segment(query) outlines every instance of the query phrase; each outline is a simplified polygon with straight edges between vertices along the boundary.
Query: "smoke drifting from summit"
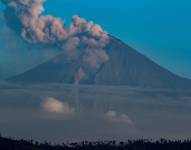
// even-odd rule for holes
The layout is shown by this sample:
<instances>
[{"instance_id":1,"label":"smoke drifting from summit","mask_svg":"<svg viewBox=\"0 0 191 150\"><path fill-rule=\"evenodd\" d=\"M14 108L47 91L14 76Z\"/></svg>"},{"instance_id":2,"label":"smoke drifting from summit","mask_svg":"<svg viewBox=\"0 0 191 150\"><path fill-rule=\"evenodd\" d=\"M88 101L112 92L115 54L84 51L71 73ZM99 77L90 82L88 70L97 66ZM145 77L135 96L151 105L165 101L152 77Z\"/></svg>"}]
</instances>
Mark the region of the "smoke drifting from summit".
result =
<instances>
[{"instance_id":1,"label":"smoke drifting from summit","mask_svg":"<svg viewBox=\"0 0 191 150\"><path fill-rule=\"evenodd\" d=\"M77 73L82 72L87 73L99 69L101 64L109 60L109 58L104 48L109 42L109 37L107 33L99 25L95 24L91 21L89 22L84 19L77 16L73 16L72 22L69 27L66 27L65 23L59 18L54 17L50 15L45 16L41 15L44 10L43 3L44 5L45 0L0 0L6 7L4 13L8 26L18 33L25 40L31 44L41 44L46 45L55 46L63 51L66 56L69 60L76 60L79 62L80 68L79 66L80 71L78 70L76 71Z\"/></svg>"}]
</instances>

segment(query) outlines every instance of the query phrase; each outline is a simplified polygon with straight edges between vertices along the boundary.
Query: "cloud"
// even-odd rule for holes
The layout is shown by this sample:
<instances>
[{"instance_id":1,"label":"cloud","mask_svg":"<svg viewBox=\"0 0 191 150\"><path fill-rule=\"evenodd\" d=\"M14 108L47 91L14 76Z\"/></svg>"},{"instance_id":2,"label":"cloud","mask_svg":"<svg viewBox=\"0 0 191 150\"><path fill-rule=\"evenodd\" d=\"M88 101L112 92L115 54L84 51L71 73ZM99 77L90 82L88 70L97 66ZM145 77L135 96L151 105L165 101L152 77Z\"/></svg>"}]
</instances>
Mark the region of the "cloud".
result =
<instances>
[{"instance_id":1,"label":"cloud","mask_svg":"<svg viewBox=\"0 0 191 150\"><path fill-rule=\"evenodd\" d=\"M110 122L123 123L131 125L133 124L133 122L129 117L128 115L124 113L120 114L119 114L115 111L111 110L107 112L106 112L105 116L107 120L112 121Z\"/></svg>"},{"instance_id":2,"label":"cloud","mask_svg":"<svg viewBox=\"0 0 191 150\"><path fill-rule=\"evenodd\" d=\"M65 22L58 18L51 15L44 16L42 13L44 9L43 3L44 5L45 0L0 0L6 7L4 13L6 19L7 25L23 38L26 41L31 44L41 44L49 46L53 45L61 50L69 59L73 59L78 61L80 65L78 69L83 70L84 73L88 74L88 73L99 69L102 64L109 60L109 57L105 49L106 46L109 42L109 37L107 32L103 30L100 25L96 24L92 21L88 21L76 15L72 19L72 23L66 28ZM76 73L80 72L77 69Z\"/></svg>"},{"instance_id":3,"label":"cloud","mask_svg":"<svg viewBox=\"0 0 191 150\"><path fill-rule=\"evenodd\" d=\"M43 111L55 114L69 115L73 115L75 113L75 109L72 107L67 103L61 101L55 98L51 97L47 97L42 101L41 106L43 110Z\"/></svg>"}]
</instances>

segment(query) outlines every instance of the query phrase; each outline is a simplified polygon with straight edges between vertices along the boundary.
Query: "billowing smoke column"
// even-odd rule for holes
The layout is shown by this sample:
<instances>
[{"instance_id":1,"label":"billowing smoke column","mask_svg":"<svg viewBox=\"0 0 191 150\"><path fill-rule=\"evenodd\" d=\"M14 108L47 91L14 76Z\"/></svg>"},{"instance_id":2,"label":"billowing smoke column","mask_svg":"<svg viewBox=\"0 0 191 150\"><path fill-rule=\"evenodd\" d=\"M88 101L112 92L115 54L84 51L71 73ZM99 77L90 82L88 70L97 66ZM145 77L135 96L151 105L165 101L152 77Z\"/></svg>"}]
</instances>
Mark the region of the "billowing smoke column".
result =
<instances>
[{"instance_id":1,"label":"billowing smoke column","mask_svg":"<svg viewBox=\"0 0 191 150\"><path fill-rule=\"evenodd\" d=\"M44 9L43 5L46 0L0 0L6 7L5 12L5 17L9 26L19 34L28 42L32 44L42 44L46 45L55 46L62 50L67 57L69 59L78 61L80 65L79 69L76 74L75 79L75 83L77 84L86 76L88 72L94 71L100 68L100 65L107 61L109 58L104 48L109 42L109 37L107 33L98 25L92 22L88 22L84 19L74 15L71 25L68 27L66 27L64 22L60 19L52 16L51 15L43 16L42 13Z\"/></svg>"}]
</instances>

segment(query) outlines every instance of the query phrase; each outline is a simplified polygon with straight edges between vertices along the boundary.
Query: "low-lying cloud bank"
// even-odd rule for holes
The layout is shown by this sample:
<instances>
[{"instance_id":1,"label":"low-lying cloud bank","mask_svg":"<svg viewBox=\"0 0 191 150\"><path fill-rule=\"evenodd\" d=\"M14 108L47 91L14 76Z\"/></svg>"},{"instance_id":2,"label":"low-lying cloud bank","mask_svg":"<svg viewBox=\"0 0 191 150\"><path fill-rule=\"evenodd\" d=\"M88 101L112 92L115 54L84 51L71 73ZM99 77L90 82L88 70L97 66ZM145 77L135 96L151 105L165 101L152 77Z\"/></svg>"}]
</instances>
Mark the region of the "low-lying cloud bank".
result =
<instances>
[{"instance_id":1,"label":"low-lying cloud bank","mask_svg":"<svg viewBox=\"0 0 191 150\"><path fill-rule=\"evenodd\" d=\"M123 123L131 125L133 124L133 121L130 119L128 115L124 113L120 114L119 114L115 111L109 110L111 111L106 112L105 116L107 120L108 119L110 121L117 123Z\"/></svg>"},{"instance_id":2,"label":"low-lying cloud bank","mask_svg":"<svg viewBox=\"0 0 191 150\"><path fill-rule=\"evenodd\" d=\"M51 97L47 97L42 101L41 105L41 109L42 107L43 111L50 113L64 115L73 115L75 113L75 109L72 107L67 103L61 101L55 98Z\"/></svg>"}]
</instances>

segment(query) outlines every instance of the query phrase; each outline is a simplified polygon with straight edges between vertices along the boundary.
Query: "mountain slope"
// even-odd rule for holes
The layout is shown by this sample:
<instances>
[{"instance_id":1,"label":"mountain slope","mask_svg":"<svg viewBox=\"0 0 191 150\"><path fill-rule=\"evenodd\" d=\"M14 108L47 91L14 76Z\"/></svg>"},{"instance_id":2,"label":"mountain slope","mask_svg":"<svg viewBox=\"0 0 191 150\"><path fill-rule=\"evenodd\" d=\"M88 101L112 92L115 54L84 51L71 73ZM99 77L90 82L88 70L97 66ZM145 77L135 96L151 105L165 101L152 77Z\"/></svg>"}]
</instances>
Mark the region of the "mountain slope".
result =
<instances>
[{"instance_id":1,"label":"mountain slope","mask_svg":"<svg viewBox=\"0 0 191 150\"><path fill-rule=\"evenodd\" d=\"M157 64L151 60L130 47L119 40L115 38L111 38L113 39L108 47L108 52L110 57L110 61L105 64L105 65L96 77L96 83L99 84L120 85L125 85L149 87L157 87L161 88L166 87L180 88L187 87L191 87L191 80L184 78L178 76L165 69Z\"/></svg>"},{"instance_id":2,"label":"mountain slope","mask_svg":"<svg viewBox=\"0 0 191 150\"><path fill-rule=\"evenodd\" d=\"M82 83L105 85L123 85L143 87L166 88L191 88L191 80L184 78L178 76L174 74L163 68L146 57L114 37L111 37L111 40L106 49L109 55L109 61L102 66L98 72L85 81L82 81ZM43 82L48 83L52 82L73 83L74 76L79 67L78 62L72 62L68 60L61 54L55 58L32 69L20 75L14 77L9 80L19 82Z\"/></svg>"}]
</instances>

